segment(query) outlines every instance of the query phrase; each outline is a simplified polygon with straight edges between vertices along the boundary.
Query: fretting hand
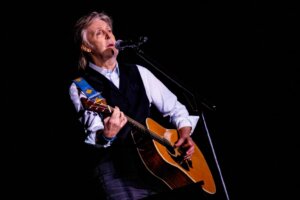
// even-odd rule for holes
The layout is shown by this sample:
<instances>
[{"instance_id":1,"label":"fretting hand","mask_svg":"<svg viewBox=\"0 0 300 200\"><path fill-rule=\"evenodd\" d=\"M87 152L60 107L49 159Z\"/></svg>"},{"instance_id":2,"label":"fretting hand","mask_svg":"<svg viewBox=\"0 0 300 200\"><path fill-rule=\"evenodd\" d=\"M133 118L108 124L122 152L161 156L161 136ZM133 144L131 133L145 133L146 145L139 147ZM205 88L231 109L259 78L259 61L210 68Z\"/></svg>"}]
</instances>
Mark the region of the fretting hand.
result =
<instances>
[{"instance_id":1,"label":"fretting hand","mask_svg":"<svg viewBox=\"0 0 300 200\"><path fill-rule=\"evenodd\" d=\"M117 107L115 107L111 115L104 118L104 125L103 136L108 137L106 138L111 138L115 137L122 127L127 123L127 119L123 112Z\"/></svg>"}]
</instances>

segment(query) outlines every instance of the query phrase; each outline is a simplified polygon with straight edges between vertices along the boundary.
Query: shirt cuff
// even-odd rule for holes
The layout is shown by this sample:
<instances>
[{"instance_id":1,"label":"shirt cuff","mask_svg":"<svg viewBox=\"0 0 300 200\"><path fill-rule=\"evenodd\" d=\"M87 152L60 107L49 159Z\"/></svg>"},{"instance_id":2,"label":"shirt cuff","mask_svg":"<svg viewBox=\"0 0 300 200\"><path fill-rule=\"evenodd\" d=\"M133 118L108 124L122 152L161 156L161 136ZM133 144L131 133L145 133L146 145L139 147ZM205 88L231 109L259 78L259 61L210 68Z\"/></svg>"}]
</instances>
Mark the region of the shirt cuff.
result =
<instances>
[{"instance_id":1,"label":"shirt cuff","mask_svg":"<svg viewBox=\"0 0 300 200\"><path fill-rule=\"evenodd\" d=\"M189 117L183 119L183 120L178 121L177 125L177 129L179 129L183 127L190 126L188 127L192 127L192 129L190 135L194 132L195 129L199 119L199 116L193 116L192 115L188 116Z\"/></svg>"}]
</instances>

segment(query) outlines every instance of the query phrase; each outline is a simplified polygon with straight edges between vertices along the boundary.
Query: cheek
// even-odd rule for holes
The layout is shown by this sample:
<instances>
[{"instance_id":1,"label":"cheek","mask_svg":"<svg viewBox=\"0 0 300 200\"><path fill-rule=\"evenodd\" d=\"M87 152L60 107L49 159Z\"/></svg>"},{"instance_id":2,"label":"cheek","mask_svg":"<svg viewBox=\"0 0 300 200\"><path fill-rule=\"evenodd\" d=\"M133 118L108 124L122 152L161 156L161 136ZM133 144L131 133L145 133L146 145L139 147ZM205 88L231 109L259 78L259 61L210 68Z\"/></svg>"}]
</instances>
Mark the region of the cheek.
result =
<instances>
[{"instance_id":1,"label":"cheek","mask_svg":"<svg viewBox=\"0 0 300 200\"><path fill-rule=\"evenodd\" d=\"M93 47L95 47L93 49L97 50L95 51L103 52L105 49L105 44L102 42L96 42L98 43L94 43Z\"/></svg>"}]
</instances>

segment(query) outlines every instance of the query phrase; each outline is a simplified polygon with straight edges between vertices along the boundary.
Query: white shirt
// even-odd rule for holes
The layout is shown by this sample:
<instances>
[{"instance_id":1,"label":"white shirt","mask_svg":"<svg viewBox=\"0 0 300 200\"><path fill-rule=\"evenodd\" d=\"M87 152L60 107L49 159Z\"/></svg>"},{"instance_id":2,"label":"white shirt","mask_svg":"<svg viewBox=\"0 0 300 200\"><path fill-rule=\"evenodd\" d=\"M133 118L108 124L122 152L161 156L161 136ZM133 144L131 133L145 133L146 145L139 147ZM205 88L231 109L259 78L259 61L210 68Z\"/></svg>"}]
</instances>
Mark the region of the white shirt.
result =
<instances>
[{"instance_id":1,"label":"white shirt","mask_svg":"<svg viewBox=\"0 0 300 200\"><path fill-rule=\"evenodd\" d=\"M149 106L154 105L162 114L165 117L170 116L170 122L178 129L183 127L188 126L192 127L191 135L194 130L199 119L199 116L193 116L189 114L185 106L179 102L176 96L159 80L146 68L139 65L137 65L139 72L140 72L147 96L149 100ZM80 119L84 125L87 136L85 142L91 144L95 144L96 132L104 128L103 123L100 117L97 112L89 111L85 110L83 115ZM119 78L119 69L118 65L111 71L97 66L89 62L89 67L90 67L103 75L108 79L113 82L115 86L119 88L120 79ZM84 109L79 98L87 96L82 92L79 93L75 83L72 83L69 90L71 99L74 105L77 112Z\"/></svg>"}]
</instances>

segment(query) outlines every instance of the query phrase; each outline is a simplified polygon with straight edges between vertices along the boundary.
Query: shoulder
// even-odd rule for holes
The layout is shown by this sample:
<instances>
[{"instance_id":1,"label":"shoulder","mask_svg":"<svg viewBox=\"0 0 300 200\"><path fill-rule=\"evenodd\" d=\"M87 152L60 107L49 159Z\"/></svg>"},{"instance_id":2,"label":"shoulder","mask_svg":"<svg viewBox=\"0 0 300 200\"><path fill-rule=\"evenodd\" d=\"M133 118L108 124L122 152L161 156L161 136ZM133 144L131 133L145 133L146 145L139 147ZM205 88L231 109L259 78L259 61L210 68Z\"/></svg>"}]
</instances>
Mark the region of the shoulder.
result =
<instances>
[{"instance_id":1,"label":"shoulder","mask_svg":"<svg viewBox=\"0 0 300 200\"><path fill-rule=\"evenodd\" d=\"M121 63L120 65L119 63L119 67L122 69L125 69L122 71L127 71L125 72L130 73L139 72L141 74L151 74L151 72L146 68L145 67L138 64L125 63Z\"/></svg>"},{"instance_id":2,"label":"shoulder","mask_svg":"<svg viewBox=\"0 0 300 200\"><path fill-rule=\"evenodd\" d=\"M150 71L146 68L140 65L136 65L138 70L139 70L140 74L143 75L147 75L152 76L153 75L151 71Z\"/></svg>"}]
</instances>

